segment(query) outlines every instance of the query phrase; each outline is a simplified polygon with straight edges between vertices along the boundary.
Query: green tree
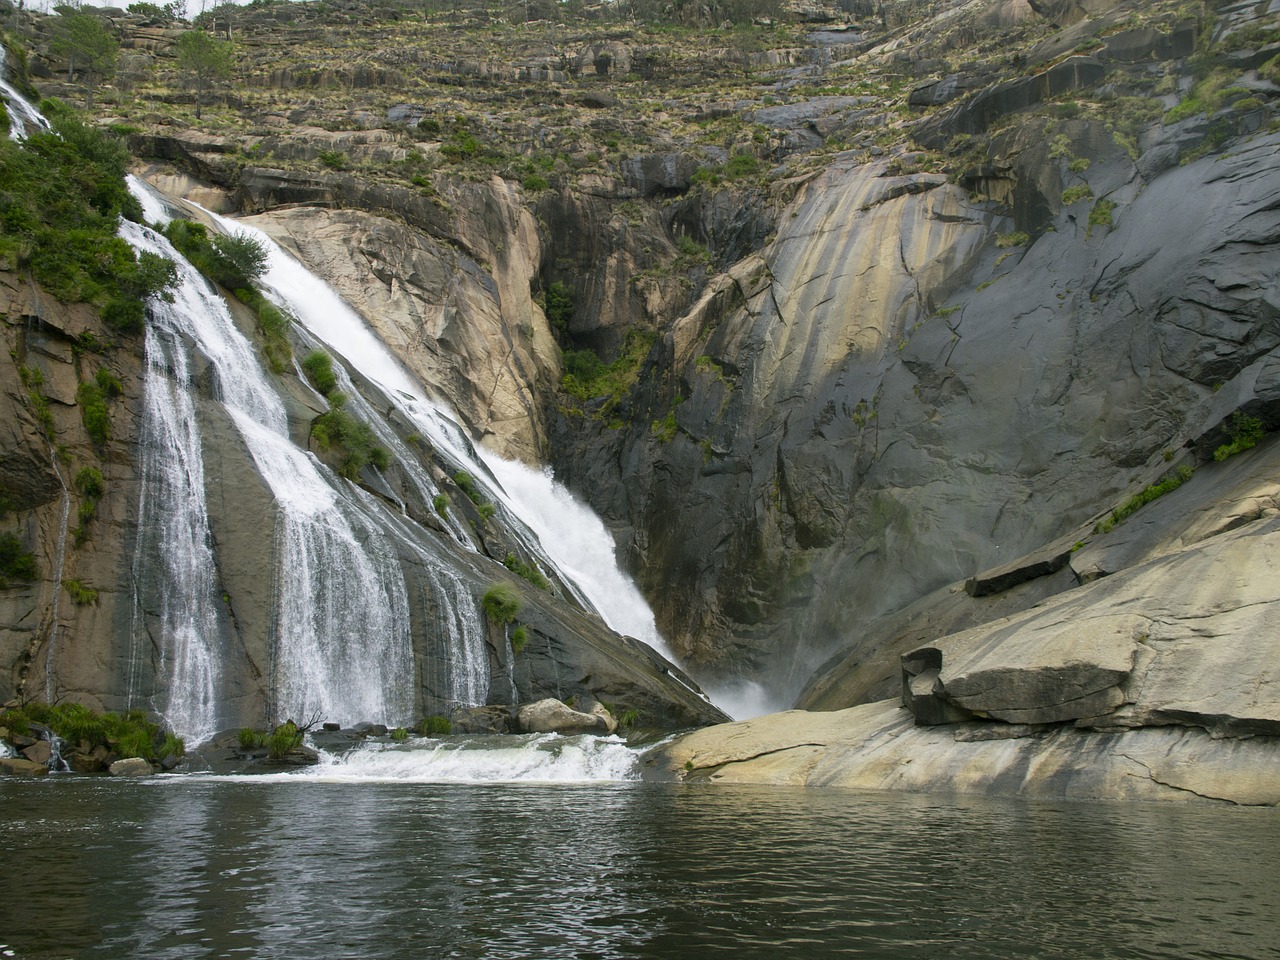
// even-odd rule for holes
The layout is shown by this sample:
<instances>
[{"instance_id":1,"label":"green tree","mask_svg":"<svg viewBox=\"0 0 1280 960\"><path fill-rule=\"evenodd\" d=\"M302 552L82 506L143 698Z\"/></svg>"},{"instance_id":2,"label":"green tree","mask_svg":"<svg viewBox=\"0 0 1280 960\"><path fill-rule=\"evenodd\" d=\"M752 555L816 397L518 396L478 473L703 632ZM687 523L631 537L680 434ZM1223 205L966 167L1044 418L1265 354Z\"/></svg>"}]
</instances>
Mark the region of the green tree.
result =
<instances>
[{"instance_id":1,"label":"green tree","mask_svg":"<svg viewBox=\"0 0 1280 960\"><path fill-rule=\"evenodd\" d=\"M120 43L107 31L100 17L70 6L58 6L59 15L55 21L51 50L55 56L67 58L68 64L68 80L73 81L77 72L86 88L86 106L91 109L98 84L114 76Z\"/></svg>"},{"instance_id":2,"label":"green tree","mask_svg":"<svg viewBox=\"0 0 1280 960\"><path fill-rule=\"evenodd\" d=\"M216 83L230 78L233 66L234 48L231 42L215 38L200 30L192 30L184 33L179 37L176 44L179 69L196 96L196 118L200 119L205 98Z\"/></svg>"}]
</instances>

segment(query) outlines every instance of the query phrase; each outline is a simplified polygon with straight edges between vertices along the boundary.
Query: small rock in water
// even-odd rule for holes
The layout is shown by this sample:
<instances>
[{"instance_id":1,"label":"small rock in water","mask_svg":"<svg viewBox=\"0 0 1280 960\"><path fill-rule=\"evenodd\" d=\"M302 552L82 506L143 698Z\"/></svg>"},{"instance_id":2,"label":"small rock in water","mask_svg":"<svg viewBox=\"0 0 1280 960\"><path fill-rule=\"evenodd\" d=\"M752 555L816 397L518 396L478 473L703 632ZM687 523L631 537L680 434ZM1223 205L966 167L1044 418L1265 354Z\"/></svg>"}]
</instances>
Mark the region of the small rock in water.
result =
<instances>
[{"instance_id":1,"label":"small rock in water","mask_svg":"<svg viewBox=\"0 0 1280 960\"><path fill-rule=\"evenodd\" d=\"M341 724L336 722L326 722L322 724L322 730L329 732L336 732L341 730Z\"/></svg>"},{"instance_id":2,"label":"small rock in water","mask_svg":"<svg viewBox=\"0 0 1280 960\"><path fill-rule=\"evenodd\" d=\"M151 776L154 772L150 763L144 759L135 757L116 761L110 765L109 771L112 776L123 777L138 777Z\"/></svg>"},{"instance_id":3,"label":"small rock in water","mask_svg":"<svg viewBox=\"0 0 1280 960\"><path fill-rule=\"evenodd\" d=\"M0 758L0 774L5 774L13 776L43 776L49 772L46 766L25 759L15 758Z\"/></svg>"},{"instance_id":4,"label":"small rock in water","mask_svg":"<svg viewBox=\"0 0 1280 960\"><path fill-rule=\"evenodd\" d=\"M594 713L585 713L572 709L557 699L547 699L521 707L518 714L518 726L521 731L530 733L603 734L608 733L608 725L605 718Z\"/></svg>"}]
</instances>

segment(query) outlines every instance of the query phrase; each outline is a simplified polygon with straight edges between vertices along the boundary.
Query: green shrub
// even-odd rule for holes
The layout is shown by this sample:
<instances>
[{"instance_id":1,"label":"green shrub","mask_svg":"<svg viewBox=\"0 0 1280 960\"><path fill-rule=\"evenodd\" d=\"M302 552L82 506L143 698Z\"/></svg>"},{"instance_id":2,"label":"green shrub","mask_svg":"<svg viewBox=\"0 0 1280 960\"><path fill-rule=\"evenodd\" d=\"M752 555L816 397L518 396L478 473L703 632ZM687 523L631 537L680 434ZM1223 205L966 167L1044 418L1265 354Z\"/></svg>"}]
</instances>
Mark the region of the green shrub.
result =
<instances>
[{"instance_id":1,"label":"green shrub","mask_svg":"<svg viewBox=\"0 0 1280 960\"><path fill-rule=\"evenodd\" d=\"M268 259L268 251L265 244L247 232L232 234L219 234L211 240L212 259L219 275L214 278L230 289L248 286L265 272Z\"/></svg>"},{"instance_id":2,"label":"green shrub","mask_svg":"<svg viewBox=\"0 0 1280 960\"><path fill-rule=\"evenodd\" d=\"M563 355L564 371L560 386L567 393L583 402L603 397L606 401L595 414L599 419L607 419L624 394L635 384L645 360L657 336L653 332L633 330L628 332L620 355L609 364L605 364L590 350L567 351Z\"/></svg>"},{"instance_id":3,"label":"green shrub","mask_svg":"<svg viewBox=\"0 0 1280 960\"><path fill-rule=\"evenodd\" d=\"M520 654L527 645L529 638L529 631L526 625L520 625L511 633L511 643L513 654Z\"/></svg>"},{"instance_id":4,"label":"green shrub","mask_svg":"<svg viewBox=\"0 0 1280 960\"><path fill-rule=\"evenodd\" d=\"M1091 235L1094 226L1104 226L1110 228L1113 224L1113 214L1115 207L1115 203L1104 198L1096 202L1089 215L1088 222L1087 235Z\"/></svg>"},{"instance_id":5,"label":"green shrub","mask_svg":"<svg viewBox=\"0 0 1280 960\"><path fill-rule=\"evenodd\" d=\"M550 188L550 184L546 177L539 174L531 174L524 176L521 182L524 190L528 193L536 193L548 190Z\"/></svg>"},{"instance_id":6,"label":"green shrub","mask_svg":"<svg viewBox=\"0 0 1280 960\"><path fill-rule=\"evenodd\" d=\"M406 741L409 737L409 733L404 727L398 727L391 731L389 735L391 740L398 742Z\"/></svg>"},{"instance_id":7,"label":"green shrub","mask_svg":"<svg viewBox=\"0 0 1280 960\"><path fill-rule=\"evenodd\" d=\"M739 179L756 175L759 171L761 165L759 159L750 153L739 152L732 155L723 167L723 174L730 179Z\"/></svg>"},{"instance_id":8,"label":"green shrub","mask_svg":"<svg viewBox=\"0 0 1280 960\"><path fill-rule=\"evenodd\" d=\"M1192 469L1184 464L1172 475L1160 482L1149 486L1113 510L1109 516L1095 525L1094 532L1100 534L1106 533L1113 529L1142 507L1160 497L1178 488L1192 476Z\"/></svg>"},{"instance_id":9,"label":"green shrub","mask_svg":"<svg viewBox=\"0 0 1280 960\"><path fill-rule=\"evenodd\" d=\"M482 599L482 606L489 619L498 626L504 626L514 621L518 615L522 606L522 601L513 587L507 583L495 583L488 588Z\"/></svg>"},{"instance_id":10,"label":"green shrub","mask_svg":"<svg viewBox=\"0 0 1280 960\"><path fill-rule=\"evenodd\" d=\"M1018 231L1005 234L997 235L997 247L1002 248L1019 247L1026 246L1030 239L1029 235L1026 232Z\"/></svg>"},{"instance_id":11,"label":"green shrub","mask_svg":"<svg viewBox=\"0 0 1280 960\"><path fill-rule=\"evenodd\" d=\"M1261 440L1265 432L1263 423L1260 419L1237 412L1232 415L1231 424L1227 430L1229 442L1218 447L1214 453L1214 460L1219 462L1256 446Z\"/></svg>"},{"instance_id":12,"label":"green shrub","mask_svg":"<svg viewBox=\"0 0 1280 960\"><path fill-rule=\"evenodd\" d=\"M26 581L34 580L39 576L37 564L33 553L25 548L17 536L11 533L2 533L0 537L0 588L7 587L9 578Z\"/></svg>"},{"instance_id":13,"label":"green shrub","mask_svg":"<svg viewBox=\"0 0 1280 960\"><path fill-rule=\"evenodd\" d=\"M111 427L109 410L105 394L96 381L81 383L77 393L77 402L80 408L82 421L89 436L96 445L103 447L111 437Z\"/></svg>"},{"instance_id":14,"label":"green shrub","mask_svg":"<svg viewBox=\"0 0 1280 960\"><path fill-rule=\"evenodd\" d=\"M246 750L259 749L267 746L268 736L266 733L262 732L247 727L241 729L238 733L238 742L241 749Z\"/></svg>"},{"instance_id":15,"label":"green shrub","mask_svg":"<svg viewBox=\"0 0 1280 960\"><path fill-rule=\"evenodd\" d=\"M142 207L129 191L124 179L130 157L120 139L101 129L83 124L71 109L57 101L46 101L43 105L55 132L34 132L22 141L0 140L0 259L12 270L27 269L44 290L63 302L87 302L99 309L105 320L122 333L140 330L144 299L162 292L177 280L173 264L153 254L138 254L116 233L119 218L142 221Z\"/></svg>"},{"instance_id":16,"label":"green shrub","mask_svg":"<svg viewBox=\"0 0 1280 960\"><path fill-rule=\"evenodd\" d=\"M302 745L304 735L292 721L287 721L273 729L267 740L268 756L273 759L280 759L287 755L290 751Z\"/></svg>"},{"instance_id":17,"label":"green shrub","mask_svg":"<svg viewBox=\"0 0 1280 960\"><path fill-rule=\"evenodd\" d=\"M447 718L439 715L431 715L423 718L419 725L419 731L421 736L428 737L452 734L452 724Z\"/></svg>"},{"instance_id":18,"label":"green shrub","mask_svg":"<svg viewBox=\"0 0 1280 960\"><path fill-rule=\"evenodd\" d=\"M662 444L671 443L678 431L677 412L674 405L661 419L654 420L651 425L651 434Z\"/></svg>"},{"instance_id":19,"label":"green shrub","mask_svg":"<svg viewBox=\"0 0 1280 960\"><path fill-rule=\"evenodd\" d=\"M110 712L99 714L79 704L66 702L53 706L37 703L26 704L20 711L10 711L0 716L0 726L8 726L12 729L24 729L27 723L41 724L51 729L61 738L76 747L90 751L99 746L105 746L122 758L137 757L153 762L169 754L180 756L186 751L182 740L164 729L140 710L133 710L121 715Z\"/></svg>"},{"instance_id":20,"label":"green shrub","mask_svg":"<svg viewBox=\"0 0 1280 960\"><path fill-rule=\"evenodd\" d=\"M99 368L95 374L95 382L104 395L109 399L113 399L122 395L123 387L119 378L107 368Z\"/></svg>"},{"instance_id":21,"label":"green shrub","mask_svg":"<svg viewBox=\"0 0 1280 960\"><path fill-rule=\"evenodd\" d=\"M343 170L347 165L347 157L345 153L335 150L324 150L319 153L318 158L321 164L328 168L336 170Z\"/></svg>"},{"instance_id":22,"label":"green shrub","mask_svg":"<svg viewBox=\"0 0 1280 960\"><path fill-rule=\"evenodd\" d=\"M639 712L635 709L629 708L620 712L616 717L619 726L625 729L629 729L633 728L638 724L640 717Z\"/></svg>"},{"instance_id":23,"label":"green shrub","mask_svg":"<svg viewBox=\"0 0 1280 960\"><path fill-rule=\"evenodd\" d=\"M1061 197L1062 203L1067 206L1092 198L1093 194L1091 189L1088 185L1080 184L1071 187L1064 191Z\"/></svg>"},{"instance_id":24,"label":"green shrub","mask_svg":"<svg viewBox=\"0 0 1280 960\"><path fill-rule=\"evenodd\" d=\"M686 234L681 234L676 239L676 248L681 256L695 260L709 260L709 252L707 247Z\"/></svg>"},{"instance_id":25,"label":"green shrub","mask_svg":"<svg viewBox=\"0 0 1280 960\"><path fill-rule=\"evenodd\" d=\"M313 387L323 396L329 396L337 387L337 377L333 369L332 360L329 354L321 350L315 350L308 354L302 361L303 370Z\"/></svg>"},{"instance_id":26,"label":"green shrub","mask_svg":"<svg viewBox=\"0 0 1280 960\"><path fill-rule=\"evenodd\" d=\"M556 330L567 331L574 309L574 293L572 288L560 281L555 281L547 288L545 296L545 308L547 319Z\"/></svg>"},{"instance_id":27,"label":"green shrub","mask_svg":"<svg viewBox=\"0 0 1280 960\"><path fill-rule=\"evenodd\" d=\"M434 510L442 517L447 515L450 500L446 494L440 493L435 496L432 501Z\"/></svg>"},{"instance_id":28,"label":"green shrub","mask_svg":"<svg viewBox=\"0 0 1280 960\"><path fill-rule=\"evenodd\" d=\"M83 467L75 476L73 484L83 498L95 500L100 499L105 491L105 481L100 471L93 467Z\"/></svg>"},{"instance_id":29,"label":"green shrub","mask_svg":"<svg viewBox=\"0 0 1280 960\"><path fill-rule=\"evenodd\" d=\"M100 471L93 467L86 467L78 471L72 483L83 498L77 509L79 525L74 532L75 545L80 546L87 539L90 525L97 515L99 501L105 490L105 482Z\"/></svg>"},{"instance_id":30,"label":"green shrub","mask_svg":"<svg viewBox=\"0 0 1280 960\"><path fill-rule=\"evenodd\" d=\"M496 506L492 503L487 501L478 504L477 511L480 517L486 521L492 519L496 512Z\"/></svg>"},{"instance_id":31,"label":"green shrub","mask_svg":"<svg viewBox=\"0 0 1280 960\"><path fill-rule=\"evenodd\" d=\"M477 505L484 502L484 497L475 482L474 478L468 473L464 471L459 471L454 474L453 479L456 484L471 501Z\"/></svg>"},{"instance_id":32,"label":"green shrub","mask_svg":"<svg viewBox=\"0 0 1280 960\"><path fill-rule=\"evenodd\" d=\"M390 464L390 453L378 444L376 436L369 425L358 420L341 408L346 398L341 392L332 392L329 396L332 407L328 412L316 418L312 425L312 438L322 450L336 450L341 456L340 473L348 479L355 480L367 464L384 471Z\"/></svg>"},{"instance_id":33,"label":"green shrub","mask_svg":"<svg viewBox=\"0 0 1280 960\"><path fill-rule=\"evenodd\" d=\"M72 600L77 606L96 605L99 594L97 590L84 585L81 581L74 579L64 579L61 584L66 589Z\"/></svg>"},{"instance_id":34,"label":"green shrub","mask_svg":"<svg viewBox=\"0 0 1280 960\"><path fill-rule=\"evenodd\" d=\"M535 564L529 564L522 561L512 552L507 552L502 564L509 570L528 581L540 589L545 591L550 589L550 583L547 578Z\"/></svg>"}]
</instances>

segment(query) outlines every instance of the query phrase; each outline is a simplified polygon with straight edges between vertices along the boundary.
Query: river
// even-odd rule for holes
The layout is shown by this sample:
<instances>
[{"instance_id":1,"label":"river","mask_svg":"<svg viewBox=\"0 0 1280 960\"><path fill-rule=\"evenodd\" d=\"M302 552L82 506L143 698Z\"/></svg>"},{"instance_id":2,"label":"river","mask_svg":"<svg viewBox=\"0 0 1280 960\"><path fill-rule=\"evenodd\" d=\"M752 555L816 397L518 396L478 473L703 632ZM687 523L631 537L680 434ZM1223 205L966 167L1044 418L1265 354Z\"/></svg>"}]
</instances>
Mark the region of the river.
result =
<instances>
[{"instance_id":1,"label":"river","mask_svg":"<svg viewBox=\"0 0 1280 960\"><path fill-rule=\"evenodd\" d=\"M1198 805L1085 802L1043 803L623 781L554 783L434 783L392 778L338 777L314 772L270 777L163 776L137 782L64 775L38 781L0 780L0 956L23 958L485 958L993 958L1280 958L1280 820L1274 811Z\"/></svg>"}]
</instances>

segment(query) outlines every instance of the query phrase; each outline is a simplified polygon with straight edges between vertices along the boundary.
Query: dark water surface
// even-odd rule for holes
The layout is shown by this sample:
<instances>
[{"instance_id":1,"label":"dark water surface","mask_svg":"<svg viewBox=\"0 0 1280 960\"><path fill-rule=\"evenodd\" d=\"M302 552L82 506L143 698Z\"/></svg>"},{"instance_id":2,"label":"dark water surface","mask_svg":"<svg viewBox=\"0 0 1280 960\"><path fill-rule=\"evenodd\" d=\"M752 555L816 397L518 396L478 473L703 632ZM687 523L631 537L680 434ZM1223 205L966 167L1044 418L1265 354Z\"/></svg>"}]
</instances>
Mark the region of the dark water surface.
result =
<instances>
[{"instance_id":1,"label":"dark water surface","mask_svg":"<svg viewBox=\"0 0 1280 960\"><path fill-rule=\"evenodd\" d=\"M159 778L144 782L62 777L38 781L0 780L0 955L22 958L106 957L435 958L682 958L733 957L1011 958L1280 957L1280 812L1209 806L950 800L899 795L622 783L580 785L367 783Z\"/></svg>"}]
</instances>

